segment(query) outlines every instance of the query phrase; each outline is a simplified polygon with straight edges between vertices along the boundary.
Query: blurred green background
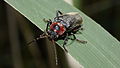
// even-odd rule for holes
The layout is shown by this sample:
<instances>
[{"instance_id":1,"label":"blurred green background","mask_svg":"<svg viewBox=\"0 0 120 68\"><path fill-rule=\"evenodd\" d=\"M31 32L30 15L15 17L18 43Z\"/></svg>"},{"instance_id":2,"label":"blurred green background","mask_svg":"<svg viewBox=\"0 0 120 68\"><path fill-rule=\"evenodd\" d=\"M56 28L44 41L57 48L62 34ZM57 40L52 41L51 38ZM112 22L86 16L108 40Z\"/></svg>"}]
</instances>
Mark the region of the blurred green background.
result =
<instances>
[{"instance_id":1,"label":"blurred green background","mask_svg":"<svg viewBox=\"0 0 120 68\"><path fill-rule=\"evenodd\" d=\"M49 59L55 59L50 57L54 56L53 55L47 52L52 51L53 51L51 47L51 49L48 48L51 46L44 44L47 43L43 41L47 39L42 39L39 41L36 42L38 43L43 42L43 44L41 44L46 46L42 46L38 44L34 43L32 43L40 46L25 46L25 43L34 38L34 37L38 37L41 32L38 28L31 23L28 23L31 21L29 21L19 13L12 8L6 3L2 0L0 0L0 68L49 68L63 68L66 64L63 62L59 61L60 65L61 66L56 67L55 64L54 60L52 61ZM74 5L74 6L81 10L82 11L87 15L90 17L102 26L115 37L119 40L120 40L120 4L120 0L74 0L72 1ZM62 58L60 54L59 56L61 57L59 59L65 60L65 58ZM38 61L39 60L41 61Z\"/></svg>"}]
</instances>

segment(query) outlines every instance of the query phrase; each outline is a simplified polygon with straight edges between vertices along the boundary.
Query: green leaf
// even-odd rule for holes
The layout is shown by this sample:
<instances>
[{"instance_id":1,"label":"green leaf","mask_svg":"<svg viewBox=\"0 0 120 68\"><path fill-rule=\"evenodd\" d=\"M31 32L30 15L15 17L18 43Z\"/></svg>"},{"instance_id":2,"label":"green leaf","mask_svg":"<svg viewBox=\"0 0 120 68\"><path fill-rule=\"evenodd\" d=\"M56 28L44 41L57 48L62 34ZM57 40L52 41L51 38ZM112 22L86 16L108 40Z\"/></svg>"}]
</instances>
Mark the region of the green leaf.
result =
<instances>
[{"instance_id":1,"label":"green leaf","mask_svg":"<svg viewBox=\"0 0 120 68\"><path fill-rule=\"evenodd\" d=\"M42 30L46 30L45 29L46 24L43 22L43 18L49 19L49 18L53 19L55 17L56 11L57 10L63 11L64 13L71 12L79 12L80 14L83 18L84 23L83 27L86 29L81 33L83 34L79 34L75 35L78 36L76 37L82 40L86 40L88 42L87 44L83 44L79 43L76 41L69 41L69 45L65 46L67 47L70 54L86 68L119 68L120 66L120 42L118 41L112 36L104 29L94 21L87 16L83 13L77 9L72 6L68 5L68 4L61 0L5 0L6 2L23 15L39 28ZM60 44L62 45L61 42Z\"/></svg>"}]
</instances>

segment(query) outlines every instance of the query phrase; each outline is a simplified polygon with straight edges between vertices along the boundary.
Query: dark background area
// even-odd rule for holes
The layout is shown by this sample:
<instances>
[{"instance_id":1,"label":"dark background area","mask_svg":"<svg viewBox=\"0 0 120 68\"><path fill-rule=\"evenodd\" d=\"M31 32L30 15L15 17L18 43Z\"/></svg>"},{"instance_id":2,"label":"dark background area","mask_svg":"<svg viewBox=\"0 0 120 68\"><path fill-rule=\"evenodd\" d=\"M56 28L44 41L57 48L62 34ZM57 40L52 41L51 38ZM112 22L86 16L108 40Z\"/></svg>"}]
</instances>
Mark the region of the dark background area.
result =
<instances>
[{"instance_id":1,"label":"dark background area","mask_svg":"<svg viewBox=\"0 0 120 68\"><path fill-rule=\"evenodd\" d=\"M29 45L26 44L31 41L35 38L39 37L43 32L34 25L27 19L18 12L15 10L13 8L3 1L0 1L0 68L61 68L65 67L68 68L68 63L67 65L66 59L64 55L64 52L60 50L62 50L59 46L55 46L57 47L57 52L59 52L58 57L57 55L58 60L58 64L56 67L56 62L55 56L56 58L54 51L54 46L51 46L52 44L48 39L44 38L32 43ZM65 62L62 62L63 61Z\"/></svg>"},{"instance_id":2,"label":"dark background area","mask_svg":"<svg viewBox=\"0 0 120 68\"><path fill-rule=\"evenodd\" d=\"M74 3L76 7L82 11L87 15L97 22L98 23L104 28L111 34L119 40L120 40L120 12L119 14L120 10L120 0L73 0Z\"/></svg>"},{"instance_id":3,"label":"dark background area","mask_svg":"<svg viewBox=\"0 0 120 68\"><path fill-rule=\"evenodd\" d=\"M0 0L0 68L13 68L14 65L15 67L16 68L23 68L23 66L26 68L40 68L38 67L45 68L53 68L55 64L55 62L50 60L52 56L54 57L53 52L50 55L49 51L54 51L53 50L51 46L44 44L49 41L44 41L47 39L43 39L39 41L36 42L39 43L43 42L43 44L38 44L34 43L31 45L40 45L38 46L31 46L29 47L24 45L23 43L27 42L35 37L37 37L42 33L40 30L24 17L4 2L5 1ZM120 0L74 0L74 2L75 6L102 26L111 34L119 40L120 40L120 4ZM58 63L62 65L55 68L60 68L64 66L66 64L60 61ZM63 58L58 58L63 60L65 59ZM18 42L19 43L14 43L14 42ZM20 46L18 45L22 45L23 46ZM37 61L40 60L41 62ZM17 55L17 56L14 55L18 54ZM52 58L53 60L55 59L53 58ZM17 46L13 46L16 45L17 45ZM54 65L50 65L53 64L54 64ZM21 41L18 41L19 40ZM43 45L45 46L42 46ZM46 49L48 50L45 50ZM46 65L48 66L45 66Z\"/></svg>"}]
</instances>

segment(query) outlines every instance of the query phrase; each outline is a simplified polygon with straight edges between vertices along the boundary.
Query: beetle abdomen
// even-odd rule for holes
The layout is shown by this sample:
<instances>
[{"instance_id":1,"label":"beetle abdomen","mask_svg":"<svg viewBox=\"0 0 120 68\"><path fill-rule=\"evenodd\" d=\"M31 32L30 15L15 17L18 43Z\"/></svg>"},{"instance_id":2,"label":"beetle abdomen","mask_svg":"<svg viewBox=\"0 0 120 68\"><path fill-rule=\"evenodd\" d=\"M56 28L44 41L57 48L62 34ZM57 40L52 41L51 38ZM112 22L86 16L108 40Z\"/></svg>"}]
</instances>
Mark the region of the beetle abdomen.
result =
<instances>
[{"instance_id":1,"label":"beetle abdomen","mask_svg":"<svg viewBox=\"0 0 120 68\"><path fill-rule=\"evenodd\" d=\"M82 23L82 17L76 12L69 12L71 13L67 13L62 16L63 21L65 21L63 22L67 24L65 25L67 28L72 27L76 27L77 25L81 25Z\"/></svg>"}]
</instances>

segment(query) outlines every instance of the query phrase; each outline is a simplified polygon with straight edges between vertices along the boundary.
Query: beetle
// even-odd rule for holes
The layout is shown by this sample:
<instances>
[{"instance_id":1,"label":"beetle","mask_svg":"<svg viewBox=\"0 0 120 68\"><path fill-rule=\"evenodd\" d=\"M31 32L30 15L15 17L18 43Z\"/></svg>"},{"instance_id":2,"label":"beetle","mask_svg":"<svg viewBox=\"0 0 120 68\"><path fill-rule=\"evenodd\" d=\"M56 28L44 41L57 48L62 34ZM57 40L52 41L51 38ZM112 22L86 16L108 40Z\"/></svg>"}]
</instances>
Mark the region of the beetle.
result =
<instances>
[{"instance_id":1,"label":"beetle","mask_svg":"<svg viewBox=\"0 0 120 68\"><path fill-rule=\"evenodd\" d=\"M43 21L47 23L46 29L44 33L41 35L40 36L40 37L33 40L32 42L40 39L41 38L49 37L47 38L52 41L64 40L63 47L66 52L68 52L65 46L66 45L68 40L71 39L69 40L74 40L78 41L82 43L87 43L87 41L77 39L75 35L79 30L83 30L82 25L83 25L82 21L83 23L83 20L81 16L80 17L79 13L75 12L71 12L63 14L61 11L57 10L56 12L56 16L53 20L53 22L50 18L49 20L43 19ZM70 36L73 36L73 38L70 38Z\"/></svg>"}]
</instances>

